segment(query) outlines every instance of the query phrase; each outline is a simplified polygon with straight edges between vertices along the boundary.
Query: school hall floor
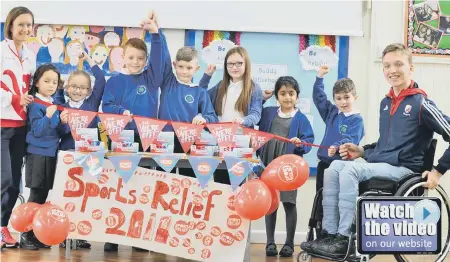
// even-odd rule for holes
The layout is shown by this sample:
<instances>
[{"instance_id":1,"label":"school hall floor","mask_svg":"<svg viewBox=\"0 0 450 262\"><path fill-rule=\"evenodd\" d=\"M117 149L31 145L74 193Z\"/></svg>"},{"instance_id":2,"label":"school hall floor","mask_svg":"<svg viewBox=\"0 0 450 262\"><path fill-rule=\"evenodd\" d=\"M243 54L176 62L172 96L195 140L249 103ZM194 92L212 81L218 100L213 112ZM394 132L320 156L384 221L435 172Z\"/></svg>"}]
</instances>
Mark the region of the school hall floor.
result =
<instances>
[{"instance_id":1,"label":"school hall floor","mask_svg":"<svg viewBox=\"0 0 450 262\"><path fill-rule=\"evenodd\" d=\"M1 253L1 262L17 262L21 261L34 262L54 262L58 261L65 262L98 262L102 261L109 262L134 262L141 261L164 262L187 262L191 260L169 256L152 252L146 252L132 251L132 247L120 246L118 253L107 253L103 251L103 243L91 242L92 246L91 249L77 250L71 252L71 260L65 260L65 249L55 246L50 249L42 249L39 251L30 251L22 249L3 249ZM296 257L300 249L297 245L295 248L295 253L293 258L282 258L272 257L270 258L265 256L265 244L251 244L251 262L260 262L264 261L269 262L283 261L288 262L296 262ZM377 256L369 261L378 262L395 262L394 256L386 256ZM327 260L313 259L313 262L323 262ZM430 262L434 260L430 259L421 260L421 262ZM283 245L279 245L278 249L279 251Z\"/></svg>"}]
</instances>

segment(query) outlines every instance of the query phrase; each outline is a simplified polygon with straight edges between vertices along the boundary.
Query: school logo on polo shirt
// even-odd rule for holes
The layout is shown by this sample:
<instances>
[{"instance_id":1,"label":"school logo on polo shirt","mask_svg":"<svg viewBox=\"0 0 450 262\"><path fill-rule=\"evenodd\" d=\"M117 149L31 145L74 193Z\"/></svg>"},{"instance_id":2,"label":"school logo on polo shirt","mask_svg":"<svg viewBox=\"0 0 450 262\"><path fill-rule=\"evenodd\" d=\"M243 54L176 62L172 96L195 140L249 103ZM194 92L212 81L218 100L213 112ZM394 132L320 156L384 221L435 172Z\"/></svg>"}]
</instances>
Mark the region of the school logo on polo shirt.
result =
<instances>
[{"instance_id":1,"label":"school logo on polo shirt","mask_svg":"<svg viewBox=\"0 0 450 262\"><path fill-rule=\"evenodd\" d=\"M341 125L339 128L339 130L341 134L345 134L347 130L348 126L346 125Z\"/></svg>"},{"instance_id":2,"label":"school logo on polo shirt","mask_svg":"<svg viewBox=\"0 0 450 262\"><path fill-rule=\"evenodd\" d=\"M185 101L188 103L193 103L194 101L194 97L193 96L189 94L190 95L186 95L185 97Z\"/></svg>"},{"instance_id":3,"label":"school logo on polo shirt","mask_svg":"<svg viewBox=\"0 0 450 262\"><path fill-rule=\"evenodd\" d=\"M147 90L147 89L145 85L141 85L139 86L138 86L137 90L137 94L140 95L145 94Z\"/></svg>"}]
</instances>

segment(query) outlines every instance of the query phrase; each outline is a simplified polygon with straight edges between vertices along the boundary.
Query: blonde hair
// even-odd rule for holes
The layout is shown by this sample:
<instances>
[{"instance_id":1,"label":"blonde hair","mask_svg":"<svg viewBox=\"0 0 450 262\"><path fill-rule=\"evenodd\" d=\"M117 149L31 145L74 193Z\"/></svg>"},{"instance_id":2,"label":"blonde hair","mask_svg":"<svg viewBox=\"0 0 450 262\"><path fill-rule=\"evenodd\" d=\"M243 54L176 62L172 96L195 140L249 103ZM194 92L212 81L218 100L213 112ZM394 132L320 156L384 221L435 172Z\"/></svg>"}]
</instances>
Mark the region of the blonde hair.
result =
<instances>
[{"instance_id":1,"label":"blonde hair","mask_svg":"<svg viewBox=\"0 0 450 262\"><path fill-rule=\"evenodd\" d=\"M223 114L223 105L224 107L223 99L227 94L228 87L231 79L232 79L228 72L227 67L227 61L230 56L237 53L244 59L245 67L245 71L243 77L243 88L241 93L235 105L235 110L242 113L246 116L248 113L248 106L250 102L252 89L254 84L251 78L251 65L250 61L249 56L245 48L238 46L230 49L227 53L224 60L224 73L223 78L217 91L217 94L214 106L216 112L219 117Z\"/></svg>"},{"instance_id":2,"label":"blonde hair","mask_svg":"<svg viewBox=\"0 0 450 262\"><path fill-rule=\"evenodd\" d=\"M19 16L23 14L30 14L32 18L32 26L34 26L34 16L32 12L27 8L22 6L18 6L20 7L15 7L9 11L9 12L5 21L4 26L4 37L7 39L12 40L11 28L13 24L13 23L17 18Z\"/></svg>"},{"instance_id":3,"label":"blonde hair","mask_svg":"<svg viewBox=\"0 0 450 262\"><path fill-rule=\"evenodd\" d=\"M90 55L92 57L96 49L100 48L101 47L105 48L106 51L108 51L108 49L105 44L98 43L98 44L93 45L91 49L90 50L89 56Z\"/></svg>"},{"instance_id":4,"label":"blonde hair","mask_svg":"<svg viewBox=\"0 0 450 262\"><path fill-rule=\"evenodd\" d=\"M37 37L31 37L31 36L24 42L27 43L31 43L35 42L33 43L38 43L40 46L40 42Z\"/></svg>"},{"instance_id":5,"label":"blonde hair","mask_svg":"<svg viewBox=\"0 0 450 262\"><path fill-rule=\"evenodd\" d=\"M72 25L68 26L67 36L72 39L71 35L72 31L75 27L81 27L86 30L84 31L87 32L89 31L89 27L88 26L76 25Z\"/></svg>"},{"instance_id":6,"label":"blonde hair","mask_svg":"<svg viewBox=\"0 0 450 262\"><path fill-rule=\"evenodd\" d=\"M126 32L129 28L124 28L123 31L123 38L122 43L125 43L131 39L133 38L128 38ZM145 30L142 30L142 33L140 38L137 38L143 40L145 36Z\"/></svg>"},{"instance_id":7,"label":"blonde hair","mask_svg":"<svg viewBox=\"0 0 450 262\"><path fill-rule=\"evenodd\" d=\"M67 86L70 85L71 80L72 82L73 77L78 76L83 76L87 79L88 83L89 91L93 90L92 89L91 83L91 79L90 75L86 72L82 70L74 70L70 75L68 79L68 83Z\"/></svg>"},{"instance_id":8,"label":"blonde hair","mask_svg":"<svg viewBox=\"0 0 450 262\"><path fill-rule=\"evenodd\" d=\"M83 45L81 41L79 40L70 40L65 47L64 52L64 64L68 64L70 61L70 59L67 51L69 46L72 44L80 44L81 48L83 48ZM80 70L82 69L83 64L83 60L81 59L79 59L77 68Z\"/></svg>"},{"instance_id":9,"label":"blonde hair","mask_svg":"<svg viewBox=\"0 0 450 262\"><path fill-rule=\"evenodd\" d=\"M393 52L400 52L404 55L407 56L409 63L412 64L412 54L410 50L406 48L405 47L403 44L399 43L395 43L391 44L386 47L385 48L382 53L382 58L384 58L386 54Z\"/></svg>"}]
</instances>

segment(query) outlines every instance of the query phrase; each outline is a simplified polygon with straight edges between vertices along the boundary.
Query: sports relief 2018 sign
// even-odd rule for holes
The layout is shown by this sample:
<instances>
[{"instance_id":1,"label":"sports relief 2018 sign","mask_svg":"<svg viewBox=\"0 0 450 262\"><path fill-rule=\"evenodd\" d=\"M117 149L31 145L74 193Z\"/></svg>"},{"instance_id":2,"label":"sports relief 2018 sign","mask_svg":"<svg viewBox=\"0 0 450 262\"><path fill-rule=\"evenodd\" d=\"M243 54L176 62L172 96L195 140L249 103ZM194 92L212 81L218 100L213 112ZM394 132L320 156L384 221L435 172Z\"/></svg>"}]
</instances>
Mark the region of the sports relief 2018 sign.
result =
<instances>
[{"instance_id":1,"label":"sports relief 2018 sign","mask_svg":"<svg viewBox=\"0 0 450 262\"><path fill-rule=\"evenodd\" d=\"M234 195L230 186L210 182L205 189L201 189L197 179L138 167L135 170L131 178L126 183L116 172L114 166L110 160L105 159L101 175L96 177L84 171L76 162L82 153L60 151L51 202L65 209L70 218L70 232L68 238L79 239L102 242L111 242L123 245L139 247L157 252L190 259L204 261L243 261L249 229L249 221L242 218L234 211Z\"/></svg>"}]
</instances>

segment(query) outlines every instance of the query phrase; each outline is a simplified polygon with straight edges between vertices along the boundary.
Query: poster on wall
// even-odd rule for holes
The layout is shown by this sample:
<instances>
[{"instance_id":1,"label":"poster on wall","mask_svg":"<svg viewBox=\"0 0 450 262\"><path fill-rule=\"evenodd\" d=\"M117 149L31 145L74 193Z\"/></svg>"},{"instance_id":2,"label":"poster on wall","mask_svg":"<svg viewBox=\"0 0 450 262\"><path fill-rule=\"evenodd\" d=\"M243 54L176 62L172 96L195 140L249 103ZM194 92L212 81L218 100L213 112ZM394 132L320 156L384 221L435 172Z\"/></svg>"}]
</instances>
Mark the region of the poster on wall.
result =
<instances>
[{"instance_id":1,"label":"poster on wall","mask_svg":"<svg viewBox=\"0 0 450 262\"><path fill-rule=\"evenodd\" d=\"M408 0L406 6L405 39L408 49L409 47L414 55L419 55L441 57L450 57L450 2L445 0Z\"/></svg>"},{"instance_id":2,"label":"poster on wall","mask_svg":"<svg viewBox=\"0 0 450 262\"><path fill-rule=\"evenodd\" d=\"M26 43L27 47L33 51L36 56L37 66L47 63L52 63L58 68L63 76L67 76L72 72L79 69L92 73L87 62L82 63L78 56L79 51L83 51L87 52L98 66L102 69L105 76L108 77L121 71L123 67L123 46L130 38L138 38L144 40L150 53L151 45L151 34L141 28L101 26L77 25L59 25L35 24L33 28L32 33ZM3 32L4 23L0 26ZM3 33L0 40L4 39Z\"/></svg>"}]
</instances>

